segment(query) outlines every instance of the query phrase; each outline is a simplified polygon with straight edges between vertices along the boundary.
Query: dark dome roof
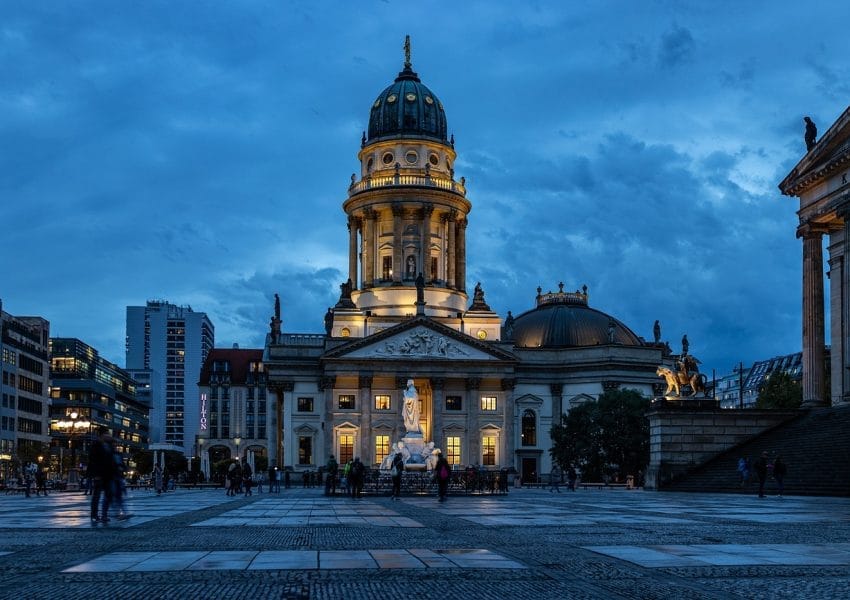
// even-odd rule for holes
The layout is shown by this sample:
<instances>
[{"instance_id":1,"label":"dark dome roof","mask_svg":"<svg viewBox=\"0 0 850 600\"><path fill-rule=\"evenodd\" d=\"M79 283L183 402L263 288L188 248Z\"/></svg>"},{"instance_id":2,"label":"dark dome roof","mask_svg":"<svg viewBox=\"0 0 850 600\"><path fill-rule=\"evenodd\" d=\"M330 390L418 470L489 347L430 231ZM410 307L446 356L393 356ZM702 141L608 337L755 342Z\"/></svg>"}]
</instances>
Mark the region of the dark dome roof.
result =
<instances>
[{"instance_id":1,"label":"dark dome roof","mask_svg":"<svg viewBox=\"0 0 850 600\"><path fill-rule=\"evenodd\" d=\"M529 348L554 348L595 346L609 344L609 329L613 324L613 344L636 346L644 345L641 339L623 323L607 314L587 306L587 294L582 292L568 293L562 291L556 293L538 294L536 308L515 317L512 332L512 339L516 347Z\"/></svg>"},{"instance_id":2,"label":"dark dome roof","mask_svg":"<svg viewBox=\"0 0 850 600\"><path fill-rule=\"evenodd\" d=\"M417 74L413 71L407 62L404 68L392 84L382 91L372 105L368 129L368 142L394 137L424 137L447 142L447 127L445 113L440 100L420 80Z\"/></svg>"}]
</instances>

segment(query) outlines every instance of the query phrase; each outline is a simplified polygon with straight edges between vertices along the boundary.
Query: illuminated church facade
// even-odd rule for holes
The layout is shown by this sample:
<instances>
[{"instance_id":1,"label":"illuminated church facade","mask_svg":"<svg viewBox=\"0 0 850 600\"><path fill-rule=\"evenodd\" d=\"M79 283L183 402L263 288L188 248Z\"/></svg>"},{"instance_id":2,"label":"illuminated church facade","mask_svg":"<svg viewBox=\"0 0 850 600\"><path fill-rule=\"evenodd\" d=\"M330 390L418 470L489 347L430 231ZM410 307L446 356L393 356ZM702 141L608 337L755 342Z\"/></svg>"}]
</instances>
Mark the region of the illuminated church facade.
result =
<instances>
[{"instance_id":1,"label":"illuminated church facade","mask_svg":"<svg viewBox=\"0 0 850 600\"><path fill-rule=\"evenodd\" d=\"M315 471L333 454L341 462L357 456L368 466L377 467L402 435L402 395L407 379L413 379L419 394L422 432L453 464L515 469L528 481L551 469L549 428L570 408L595 399L606 390L629 387L649 396L659 384L655 370L666 354L662 343L645 341L621 321L589 306L587 288L573 292L537 290L536 305L521 315L501 317L489 308L480 285L468 293L466 237L474 222L464 179L455 177L456 152L442 103L413 71L408 51L402 72L371 102L368 127L358 150L359 175L353 175L342 208L347 216L348 282L342 285L339 302L326 312L324 334L301 334L284 331L277 307L262 358L269 395L268 439L264 441L271 464Z\"/></svg>"}]
</instances>

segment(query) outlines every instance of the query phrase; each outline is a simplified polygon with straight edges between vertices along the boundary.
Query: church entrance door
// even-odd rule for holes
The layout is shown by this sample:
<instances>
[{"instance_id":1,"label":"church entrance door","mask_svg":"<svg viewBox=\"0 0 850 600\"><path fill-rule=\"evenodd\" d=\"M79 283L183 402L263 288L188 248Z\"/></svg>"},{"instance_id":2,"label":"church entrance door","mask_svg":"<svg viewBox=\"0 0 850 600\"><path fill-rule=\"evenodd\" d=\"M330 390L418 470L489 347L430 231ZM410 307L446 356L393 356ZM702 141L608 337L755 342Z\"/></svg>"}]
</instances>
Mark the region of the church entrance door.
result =
<instances>
[{"instance_id":1,"label":"church entrance door","mask_svg":"<svg viewBox=\"0 0 850 600\"><path fill-rule=\"evenodd\" d=\"M537 458L522 458L522 480L523 484L530 483L538 483L538 477Z\"/></svg>"}]
</instances>

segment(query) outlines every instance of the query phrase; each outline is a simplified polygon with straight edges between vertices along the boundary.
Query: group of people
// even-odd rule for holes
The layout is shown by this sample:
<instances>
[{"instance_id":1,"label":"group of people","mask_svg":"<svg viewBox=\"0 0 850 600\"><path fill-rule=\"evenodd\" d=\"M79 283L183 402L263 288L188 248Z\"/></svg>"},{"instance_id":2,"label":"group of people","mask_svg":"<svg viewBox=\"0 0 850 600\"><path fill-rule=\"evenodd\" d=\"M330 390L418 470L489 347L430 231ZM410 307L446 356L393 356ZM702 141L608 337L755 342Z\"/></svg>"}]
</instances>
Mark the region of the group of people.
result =
<instances>
[{"instance_id":1,"label":"group of people","mask_svg":"<svg viewBox=\"0 0 850 600\"><path fill-rule=\"evenodd\" d=\"M560 485L563 481L564 474L560 466L555 462L550 473L550 492L554 493L555 492L560 493ZM567 470L567 486L570 491L576 491L576 484L578 477L578 475L576 470L571 464Z\"/></svg>"},{"instance_id":2,"label":"group of people","mask_svg":"<svg viewBox=\"0 0 850 600\"><path fill-rule=\"evenodd\" d=\"M117 513L117 520L123 520L133 516L127 509L125 499L126 495L125 468L122 455L117 451L115 441L110 434L108 428L101 426L98 430L98 438L92 444L90 452L87 477L91 483L91 503L90 508L92 524L110 522L110 508L114 507Z\"/></svg>"},{"instance_id":3,"label":"group of people","mask_svg":"<svg viewBox=\"0 0 850 600\"><path fill-rule=\"evenodd\" d=\"M737 470L739 477L739 482L740 488L748 485L751 479L751 475L754 471L758 481L758 498L765 498L765 486L769 477L772 477L776 483L778 496L782 497L784 490L784 480L787 473L787 466L780 454L771 459L767 451L763 451L753 465L748 457L740 457L737 464Z\"/></svg>"},{"instance_id":4,"label":"group of people","mask_svg":"<svg viewBox=\"0 0 850 600\"><path fill-rule=\"evenodd\" d=\"M235 496L242 493L246 497L253 495L252 488L254 485L254 473L247 459L241 461L235 460L229 465L226 478L227 480L227 496ZM262 479L258 480L258 493L262 493Z\"/></svg>"}]
</instances>

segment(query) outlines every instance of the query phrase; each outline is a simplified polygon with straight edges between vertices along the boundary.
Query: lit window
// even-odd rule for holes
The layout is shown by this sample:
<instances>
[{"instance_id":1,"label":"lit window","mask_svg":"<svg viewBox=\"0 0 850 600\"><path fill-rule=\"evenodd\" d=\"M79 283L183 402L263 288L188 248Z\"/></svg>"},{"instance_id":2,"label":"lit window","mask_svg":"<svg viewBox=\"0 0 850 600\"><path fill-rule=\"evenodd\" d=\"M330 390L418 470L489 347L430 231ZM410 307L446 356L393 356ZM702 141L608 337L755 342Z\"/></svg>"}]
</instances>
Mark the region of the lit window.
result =
<instances>
[{"instance_id":1,"label":"lit window","mask_svg":"<svg viewBox=\"0 0 850 600\"><path fill-rule=\"evenodd\" d=\"M481 396L481 411L495 411L497 404L497 398L494 396Z\"/></svg>"},{"instance_id":2,"label":"lit window","mask_svg":"<svg viewBox=\"0 0 850 600\"><path fill-rule=\"evenodd\" d=\"M339 434L339 463L343 465L354 458L353 452L354 448L354 434Z\"/></svg>"},{"instance_id":3,"label":"lit window","mask_svg":"<svg viewBox=\"0 0 850 600\"><path fill-rule=\"evenodd\" d=\"M338 396L338 408L341 410L351 410L355 408L355 396L352 394L343 394Z\"/></svg>"},{"instance_id":4,"label":"lit window","mask_svg":"<svg viewBox=\"0 0 850 600\"><path fill-rule=\"evenodd\" d=\"M461 464L461 437L446 437L446 458L449 464L453 465L457 465Z\"/></svg>"},{"instance_id":5,"label":"lit window","mask_svg":"<svg viewBox=\"0 0 850 600\"><path fill-rule=\"evenodd\" d=\"M375 464L379 466L389 454L390 442L390 437L387 435L377 435L375 438Z\"/></svg>"},{"instance_id":6,"label":"lit window","mask_svg":"<svg viewBox=\"0 0 850 600\"><path fill-rule=\"evenodd\" d=\"M492 436L484 436L482 439L482 465L487 466L494 466L496 463L496 437Z\"/></svg>"},{"instance_id":7,"label":"lit window","mask_svg":"<svg viewBox=\"0 0 850 600\"><path fill-rule=\"evenodd\" d=\"M375 410L390 410L391 406L391 397L388 395L375 395Z\"/></svg>"},{"instance_id":8,"label":"lit window","mask_svg":"<svg viewBox=\"0 0 850 600\"><path fill-rule=\"evenodd\" d=\"M392 256L383 256L382 259L382 276L383 280L390 280L392 277Z\"/></svg>"},{"instance_id":9,"label":"lit window","mask_svg":"<svg viewBox=\"0 0 850 600\"><path fill-rule=\"evenodd\" d=\"M446 396L446 411L458 411L462 409L462 400L461 396Z\"/></svg>"}]
</instances>

